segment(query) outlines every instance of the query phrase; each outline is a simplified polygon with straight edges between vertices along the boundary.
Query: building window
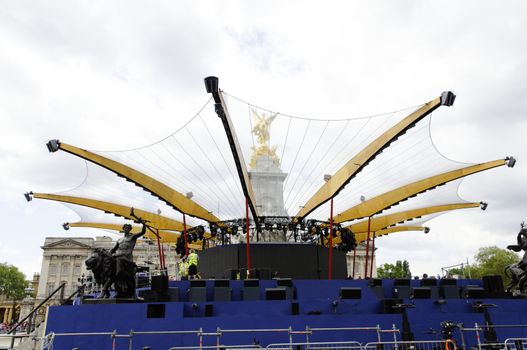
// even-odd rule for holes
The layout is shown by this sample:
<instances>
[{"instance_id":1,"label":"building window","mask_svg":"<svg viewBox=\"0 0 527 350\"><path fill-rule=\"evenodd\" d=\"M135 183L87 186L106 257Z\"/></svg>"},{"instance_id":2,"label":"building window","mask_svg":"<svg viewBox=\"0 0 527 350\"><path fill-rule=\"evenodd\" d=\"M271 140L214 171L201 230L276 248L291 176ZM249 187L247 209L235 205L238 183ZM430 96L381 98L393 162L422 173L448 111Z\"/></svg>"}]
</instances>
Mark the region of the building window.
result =
<instances>
[{"instance_id":1,"label":"building window","mask_svg":"<svg viewBox=\"0 0 527 350\"><path fill-rule=\"evenodd\" d=\"M62 263L61 270L61 275L65 275L69 274L70 268L70 264L68 263Z\"/></svg>"},{"instance_id":2,"label":"building window","mask_svg":"<svg viewBox=\"0 0 527 350\"><path fill-rule=\"evenodd\" d=\"M74 274L75 276L79 276L81 273L81 265L75 265L74 270Z\"/></svg>"},{"instance_id":3,"label":"building window","mask_svg":"<svg viewBox=\"0 0 527 350\"><path fill-rule=\"evenodd\" d=\"M49 267L49 275L52 276L56 275L57 271L57 265L55 264L50 264Z\"/></svg>"},{"instance_id":4,"label":"building window","mask_svg":"<svg viewBox=\"0 0 527 350\"><path fill-rule=\"evenodd\" d=\"M49 296L55 289L55 283L51 282L52 283L47 283L47 291L46 295Z\"/></svg>"}]
</instances>

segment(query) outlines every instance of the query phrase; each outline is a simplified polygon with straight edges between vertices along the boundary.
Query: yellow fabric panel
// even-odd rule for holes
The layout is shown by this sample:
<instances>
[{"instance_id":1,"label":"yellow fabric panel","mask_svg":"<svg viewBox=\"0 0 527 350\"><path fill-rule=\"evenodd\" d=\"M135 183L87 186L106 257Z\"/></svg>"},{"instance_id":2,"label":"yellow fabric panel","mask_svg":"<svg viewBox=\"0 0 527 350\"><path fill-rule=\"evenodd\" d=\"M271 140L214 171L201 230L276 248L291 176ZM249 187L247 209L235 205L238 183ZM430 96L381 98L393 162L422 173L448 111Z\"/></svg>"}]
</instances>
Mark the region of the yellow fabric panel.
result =
<instances>
[{"instance_id":1,"label":"yellow fabric panel","mask_svg":"<svg viewBox=\"0 0 527 350\"><path fill-rule=\"evenodd\" d=\"M122 225L118 224L99 223L81 222L75 223L69 223L68 226L73 227L78 227L95 228L108 230L119 231L119 233L122 229ZM169 231L159 230L158 233L163 243L176 243L177 239L180 235L180 233L173 232ZM132 233L137 234L141 232L142 226L132 225ZM153 240L157 240L156 235L147 229L146 237Z\"/></svg>"},{"instance_id":2,"label":"yellow fabric panel","mask_svg":"<svg viewBox=\"0 0 527 350\"><path fill-rule=\"evenodd\" d=\"M501 159L485 163L478 164L436 175L398 188L375 197L365 201L353 207L334 217L334 222L338 223L370 216L375 214L399 202L412 196L446 183L469 175L506 164L506 160Z\"/></svg>"},{"instance_id":3,"label":"yellow fabric panel","mask_svg":"<svg viewBox=\"0 0 527 350\"><path fill-rule=\"evenodd\" d=\"M358 172L361 167L375 157L378 151L385 147L395 137L432 111L440 106L440 99L439 97L425 104L378 137L351 159L340 169L311 197L296 215L297 218L303 218L304 217L331 198Z\"/></svg>"},{"instance_id":4,"label":"yellow fabric panel","mask_svg":"<svg viewBox=\"0 0 527 350\"><path fill-rule=\"evenodd\" d=\"M428 215L440 212L459 209L472 208L476 208L480 206L480 203L473 202L471 203L461 203L441 205L416 209L400 212L382 216L376 216L372 217L370 227L371 232L380 230L403 221L426 215ZM346 227L353 232L367 232L368 228L368 219L363 221Z\"/></svg>"},{"instance_id":5,"label":"yellow fabric panel","mask_svg":"<svg viewBox=\"0 0 527 350\"><path fill-rule=\"evenodd\" d=\"M221 221L206 209L177 191L151 177L123 164L80 148L60 142L60 149L67 152L97 164L131 181L144 188L176 208L178 210L189 215L203 219L210 222Z\"/></svg>"},{"instance_id":6,"label":"yellow fabric panel","mask_svg":"<svg viewBox=\"0 0 527 350\"><path fill-rule=\"evenodd\" d=\"M392 227L377 231L375 234L375 237L379 237L385 235L396 232L407 231L424 231L425 227L419 226L395 226L397 227ZM355 239L357 244L366 241L367 237L367 232L359 232L354 234ZM333 245L337 245L341 243L341 239L339 235L333 239ZM370 234L370 240L373 236L373 230Z\"/></svg>"},{"instance_id":7,"label":"yellow fabric panel","mask_svg":"<svg viewBox=\"0 0 527 350\"><path fill-rule=\"evenodd\" d=\"M396 227L392 227L381 230L375 232L375 236L376 238L382 236L397 232L410 231L424 231L425 227L419 226L394 226ZM355 234L355 238L357 242L358 244L367 240L367 232L361 232ZM370 232L370 240L373 236L373 232Z\"/></svg>"},{"instance_id":8,"label":"yellow fabric panel","mask_svg":"<svg viewBox=\"0 0 527 350\"><path fill-rule=\"evenodd\" d=\"M34 198L46 199L79 205L93 208L117 215L131 220L135 220L130 214L132 208L117 204L85 198L51 194L37 193L33 193ZM183 224L180 222L160 215L134 208L135 215L145 220L149 221L148 225L154 228L161 230L183 231ZM188 225L187 229L191 227Z\"/></svg>"}]
</instances>

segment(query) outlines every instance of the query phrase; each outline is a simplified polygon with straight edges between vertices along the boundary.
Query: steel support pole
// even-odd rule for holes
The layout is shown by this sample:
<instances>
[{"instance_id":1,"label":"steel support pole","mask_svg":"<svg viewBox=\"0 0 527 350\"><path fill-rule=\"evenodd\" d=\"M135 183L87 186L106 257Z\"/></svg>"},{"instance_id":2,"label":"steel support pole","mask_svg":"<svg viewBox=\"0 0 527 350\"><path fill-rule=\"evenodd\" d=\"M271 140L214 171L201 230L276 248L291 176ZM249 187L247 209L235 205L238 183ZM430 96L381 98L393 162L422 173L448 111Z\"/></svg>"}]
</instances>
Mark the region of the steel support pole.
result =
<instances>
[{"instance_id":1,"label":"steel support pole","mask_svg":"<svg viewBox=\"0 0 527 350\"><path fill-rule=\"evenodd\" d=\"M356 255L356 246L353 251L353 257L352 274L352 279L355 279L355 271Z\"/></svg>"},{"instance_id":2,"label":"steel support pole","mask_svg":"<svg viewBox=\"0 0 527 350\"><path fill-rule=\"evenodd\" d=\"M371 257L370 270L370 277L374 277L372 276L373 274L374 257L375 255L375 244L376 232L373 232L372 243Z\"/></svg>"},{"instance_id":3,"label":"steel support pole","mask_svg":"<svg viewBox=\"0 0 527 350\"><path fill-rule=\"evenodd\" d=\"M250 265L251 267L250 260L250 243L249 222L249 202L247 196L246 198L246 249L247 269L247 277L250 278Z\"/></svg>"},{"instance_id":4,"label":"steel support pole","mask_svg":"<svg viewBox=\"0 0 527 350\"><path fill-rule=\"evenodd\" d=\"M185 256L188 256L189 252L188 243L187 235L186 220L186 216L184 212L183 215L183 230L185 246Z\"/></svg>"},{"instance_id":5,"label":"steel support pole","mask_svg":"<svg viewBox=\"0 0 527 350\"><path fill-rule=\"evenodd\" d=\"M328 255L328 280L332 280L332 260L333 240L333 197L330 201L330 220L329 241L329 245L328 250L329 248Z\"/></svg>"},{"instance_id":6,"label":"steel support pole","mask_svg":"<svg viewBox=\"0 0 527 350\"><path fill-rule=\"evenodd\" d=\"M365 263L365 267L364 278L367 278L368 276L368 267L369 249L370 232L371 224L371 216L369 216L368 219L368 226L367 235L366 246Z\"/></svg>"}]
</instances>

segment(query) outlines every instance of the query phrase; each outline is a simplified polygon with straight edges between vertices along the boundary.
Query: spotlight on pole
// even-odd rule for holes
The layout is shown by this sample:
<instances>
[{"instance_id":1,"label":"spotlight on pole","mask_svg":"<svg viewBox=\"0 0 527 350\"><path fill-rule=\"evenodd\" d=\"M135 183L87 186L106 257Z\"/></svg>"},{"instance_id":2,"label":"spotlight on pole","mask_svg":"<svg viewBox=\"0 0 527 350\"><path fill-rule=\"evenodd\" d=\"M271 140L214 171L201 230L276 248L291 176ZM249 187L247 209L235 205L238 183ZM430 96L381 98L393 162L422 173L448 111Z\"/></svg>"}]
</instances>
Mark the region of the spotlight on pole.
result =
<instances>
[{"instance_id":1,"label":"spotlight on pole","mask_svg":"<svg viewBox=\"0 0 527 350\"><path fill-rule=\"evenodd\" d=\"M64 230L69 230L70 228L69 223L65 222L67 223L63 223L63 225L62 225Z\"/></svg>"},{"instance_id":2,"label":"spotlight on pole","mask_svg":"<svg viewBox=\"0 0 527 350\"><path fill-rule=\"evenodd\" d=\"M424 233L426 234L430 232L430 228L428 227L424 227Z\"/></svg>"},{"instance_id":3,"label":"spotlight on pole","mask_svg":"<svg viewBox=\"0 0 527 350\"><path fill-rule=\"evenodd\" d=\"M484 202L480 202L480 206L481 210L484 210L482 211L486 210L486 209L488 205L488 203Z\"/></svg>"},{"instance_id":4,"label":"spotlight on pole","mask_svg":"<svg viewBox=\"0 0 527 350\"><path fill-rule=\"evenodd\" d=\"M441 95L441 105L448 106L452 106L454 103L456 96L453 92L449 91L444 91Z\"/></svg>"},{"instance_id":5,"label":"spotlight on pole","mask_svg":"<svg viewBox=\"0 0 527 350\"><path fill-rule=\"evenodd\" d=\"M506 158L507 164L508 167L513 168L516 162L516 159L515 158L511 156Z\"/></svg>"},{"instance_id":6,"label":"spotlight on pole","mask_svg":"<svg viewBox=\"0 0 527 350\"><path fill-rule=\"evenodd\" d=\"M217 77L213 76L209 76L204 79L207 93L216 93L218 92L218 88L219 82L218 84L219 79Z\"/></svg>"},{"instance_id":7,"label":"spotlight on pole","mask_svg":"<svg viewBox=\"0 0 527 350\"><path fill-rule=\"evenodd\" d=\"M34 193L30 192L27 192L24 194L25 198L28 202L32 200L32 194Z\"/></svg>"},{"instance_id":8,"label":"spotlight on pole","mask_svg":"<svg viewBox=\"0 0 527 350\"><path fill-rule=\"evenodd\" d=\"M60 143L58 139L54 139L49 141L48 142L46 145L48 149L48 151L52 153L58 151L60 147Z\"/></svg>"}]
</instances>

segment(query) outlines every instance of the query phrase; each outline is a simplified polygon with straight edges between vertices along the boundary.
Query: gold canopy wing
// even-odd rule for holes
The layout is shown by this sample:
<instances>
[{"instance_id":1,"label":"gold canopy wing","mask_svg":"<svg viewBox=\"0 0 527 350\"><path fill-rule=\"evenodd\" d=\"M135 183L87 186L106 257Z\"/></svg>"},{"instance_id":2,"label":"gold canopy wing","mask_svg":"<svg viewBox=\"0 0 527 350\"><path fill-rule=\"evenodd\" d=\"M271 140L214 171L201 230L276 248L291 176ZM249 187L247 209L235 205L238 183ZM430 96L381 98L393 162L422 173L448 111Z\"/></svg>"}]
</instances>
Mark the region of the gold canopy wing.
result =
<instances>
[{"instance_id":1,"label":"gold canopy wing","mask_svg":"<svg viewBox=\"0 0 527 350\"><path fill-rule=\"evenodd\" d=\"M135 221L136 219L130 215L132 208L130 207L113 203L90 199L86 198L42 193L32 193L34 198L45 199L74 204L100 210ZM148 226L161 230L183 231L183 224L176 220L149 212L133 208L136 216L148 221ZM191 227L188 225L187 229Z\"/></svg>"},{"instance_id":2,"label":"gold canopy wing","mask_svg":"<svg viewBox=\"0 0 527 350\"><path fill-rule=\"evenodd\" d=\"M67 223L68 228L69 227L96 228L99 229L117 231L121 231L123 225L117 224L102 223L86 222L77 222L75 223ZM158 230L157 232L161 240L165 243L176 243L177 239L180 235L180 233L173 232L164 230ZM134 234L141 232L141 226L133 225L131 233ZM147 231L145 237L154 240L158 238L151 232Z\"/></svg>"},{"instance_id":3,"label":"gold canopy wing","mask_svg":"<svg viewBox=\"0 0 527 350\"><path fill-rule=\"evenodd\" d=\"M474 165L447 172L414 182L385 193L365 201L341 213L334 217L334 222L338 224L348 221L374 215L402 201L418 194L460 178L479 172L508 164L506 159L502 159Z\"/></svg>"},{"instance_id":4,"label":"gold canopy wing","mask_svg":"<svg viewBox=\"0 0 527 350\"><path fill-rule=\"evenodd\" d=\"M364 148L332 176L306 203L296 215L297 220L303 218L327 201L336 195L345 185L385 148L387 147L401 135L418 122L440 106L442 102L441 96L431 101L430 101L409 115L384 133Z\"/></svg>"},{"instance_id":5,"label":"gold canopy wing","mask_svg":"<svg viewBox=\"0 0 527 350\"><path fill-rule=\"evenodd\" d=\"M426 215L453 210L471 208L476 208L480 206L480 203L473 202L471 203L460 203L440 205L404 211L372 218L370 222L370 232L376 232L395 224ZM366 220L355 224L347 226L347 228L356 233L368 231L368 220Z\"/></svg>"},{"instance_id":6,"label":"gold canopy wing","mask_svg":"<svg viewBox=\"0 0 527 350\"><path fill-rule=\"evenodd\" d=\"M210 222L216 222L220 220L206 209L177 191L155 179L147 175L121 163L91 152L56 140L53 140L48 143L48 149L53 152L57 150L50 145L53 141L59 149L82 158L103 167L136 184L148 191L176 209L181 212Z\"/></svg>"}]
</instances>

